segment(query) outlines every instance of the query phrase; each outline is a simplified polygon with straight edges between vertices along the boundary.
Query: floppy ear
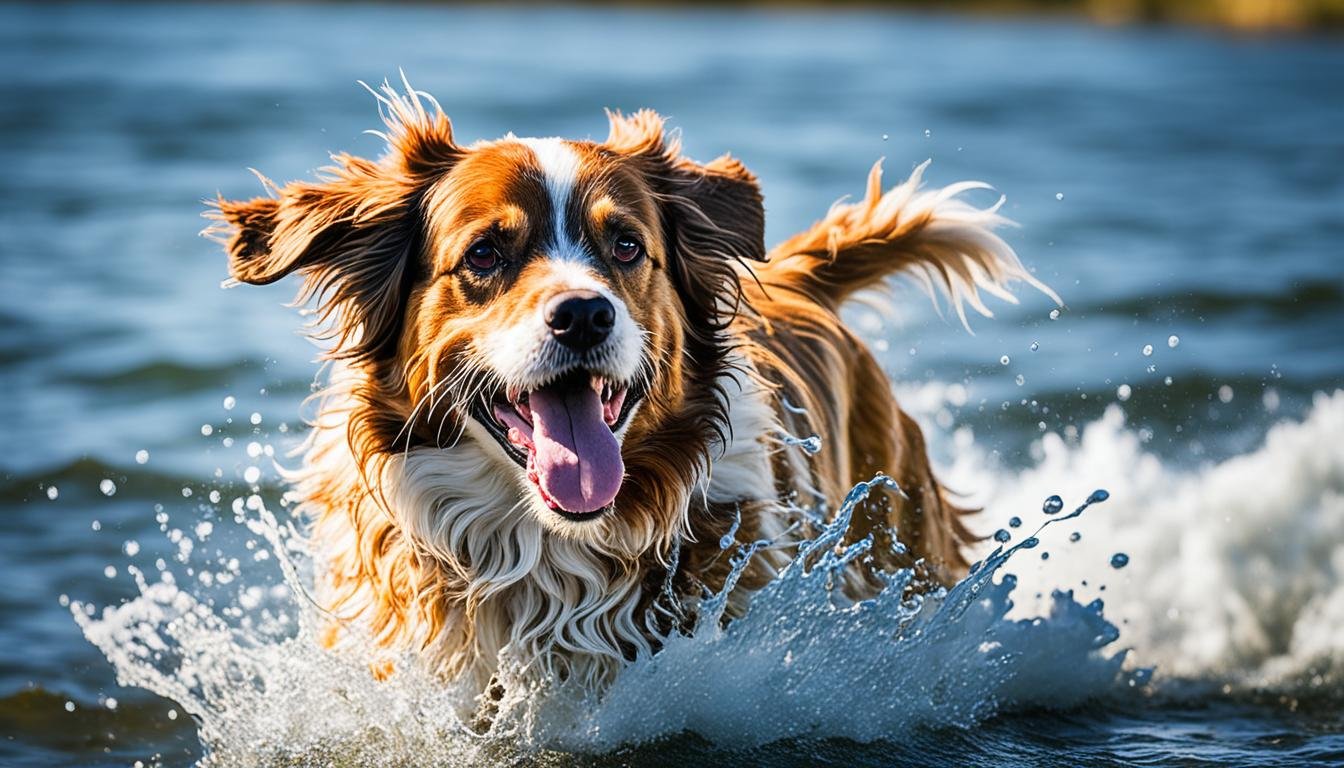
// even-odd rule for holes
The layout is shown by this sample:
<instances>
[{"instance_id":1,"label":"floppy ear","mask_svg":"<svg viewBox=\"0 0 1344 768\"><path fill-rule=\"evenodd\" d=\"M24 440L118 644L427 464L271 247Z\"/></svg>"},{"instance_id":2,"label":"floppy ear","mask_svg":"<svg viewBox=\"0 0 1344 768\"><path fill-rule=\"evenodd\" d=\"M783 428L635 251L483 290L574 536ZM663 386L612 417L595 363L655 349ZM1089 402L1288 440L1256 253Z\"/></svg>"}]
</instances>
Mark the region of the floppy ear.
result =
<instances>
[{"instance_id":1,"label":"floppy ear","mask_svg":"<svg viewBox=\"0 0 1344 768\"><path fill-rule=\"evenodd\" d=\"M273 282L287 273L279 270L265 272L261 268L270 252L270 239L275 227L275 221L281 202L272 198L256 198L244 201L230 201L220 198L215 204L217 214L207 214L230 225L234 231L225 244L229 259L229 270L232 277L240 281L258 285Z\"/></svg>"},{"instance_id":2,"label":"floppy ear","mask_svg":"<svg viewBox=\"0 0 1344 768\"><path fill-rule=\"evenodd\" d=\"M617 112L607 112L612 128L604 147L644 164L647 177L661 200L668 243L672 249L670 269L684 298L704 321L719 329L729 323L741 295L739 271L734 262L746 269L749 261L765 261L764 210L757 178L739 161L727 155L701 165L682 155L678 140L666 141L663 119L651 110L641 110L627 117Z\"/></svg>"},{"instance_id":3,"label":"floppy ear","mask_svg":"<svg viewBox=\"0 0 1344 768\"><path fill-rule=\"evenodd\" d=\"M278 190L278 197L238 201L218 200L213 215L230 234L225 244L233 279L255 285L271 283L297 271L305 277L297 302L316 301L319 322L334 321L325 333L336 340L333 356L361 359L379 357L394 347L401 316L402 301L415 265L421 225L418 220L418 187L382 165L351 156L338 156L319 182L293 182Z\"/></svg>"},{"instance_id":4,"label":"floppy ear","mask_svg":"<svg viewBox=\"0 0 1344 768\"><path fill-rule=\"evenodd\" d=\"M364 360L382 357L394 350L402 318L404 301L417 267L422 229L420 197L433 180L449 170L463 152L452 142L451 125L442 111L426 112L414 90L403 96L385 85L377 96L383 106L389 152L378 162L343 154L334 156L334 165L322 170L315 182L292 182L279 189L267 183L277 196L243 201L217 200L206 216L221 223L206 232L223 235L233 279L256 285L272 283L296 271L305 277L296 302L316 300L318 323L330 325L322 335L336 340L331 356Z\"/></svg>"}]
</instances>

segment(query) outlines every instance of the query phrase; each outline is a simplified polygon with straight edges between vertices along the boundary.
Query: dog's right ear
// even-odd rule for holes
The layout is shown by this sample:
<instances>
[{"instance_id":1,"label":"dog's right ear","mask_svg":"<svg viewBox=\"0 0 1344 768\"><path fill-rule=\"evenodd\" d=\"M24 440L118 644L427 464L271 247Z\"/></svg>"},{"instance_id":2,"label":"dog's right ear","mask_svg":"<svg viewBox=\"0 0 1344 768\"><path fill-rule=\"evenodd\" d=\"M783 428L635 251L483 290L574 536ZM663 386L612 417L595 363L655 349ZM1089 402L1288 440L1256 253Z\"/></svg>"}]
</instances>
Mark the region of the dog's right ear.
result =
<instances>
[{"instance_id":1,"label":"dog's right ear","mask_svg":"<svg viewBox=\"0 0 1344 768\"><path fill-rule=\"evenodd\" d=\"M228 255L230 275L238 281L256 285L269 284L297 271L304 279L296 303L315 300L320 334L335 339L333 356L358 359L380 358L393 352L402 316L402 305L417 267L422 227L418 200L434 173L423 177L408 173L398 157L377 162L341 154L317 181L294 181L280 188L268 185L277 197L235 201L218 199L206 215L219 223L206 231L221 237Z\"/></svg>"},{"instance_id":2,"label":"dog's right ear","mask_svg":"<svg viewBox=\"0 0 1344 768\"><path fill-rule=\"evenodd\" d=\"M206 215L220 223L206 231L211 234L223 234L232 278L253 285L270 284L296 271L332 285L359 276L365 279L405 254L400 250L409 244L416 202L426 182L387 161L376 162L344 154L333 157L335 164L322 170L318 181L296 181L279 188L263 179L275 196L236 201L220 198Z\"/></svg>"},{"instance_id":3,"label":"dog's right ear","mask_svg":"<svg viewBox=\"0 0 1344 768\"><path fill-rule=\"evenodd\" d=\"M318 322L333 321L325 333L336 340L331 356L368 360L393 351L402 318L402 306L417 269L423 226L420 199L428 187L448 173L467 151L454 143L450 121L434 101L409 87L404 95L386 84L376 92L387 131L379 133L387 142L387 153L377 161L339 153L314 181L295 181L280 187L262 179L273 196L242 200L217 199L205 216L218 222L205 233L219 236L228 253L230 276L241 282L258 285L272 283L296 271L304 277L297 303L315 300Z\"/></svg>"},{"instance_id":4,"label":"dog's right ear","mask_svg":"<svg viewBox=\"0 0 1344 768\"><path fill-rule=\"evenodd\" d=\"M234 279L256 285L268 284L283 277L295 268L297 264L279 265L271 257L272 250L271 239L275 231L280 201L274 198L261 197L242 201L218 200L215 205L217 218L228 225L233 232L224 244L229 260L229 272Z\"/></svg>"}]
</instances>

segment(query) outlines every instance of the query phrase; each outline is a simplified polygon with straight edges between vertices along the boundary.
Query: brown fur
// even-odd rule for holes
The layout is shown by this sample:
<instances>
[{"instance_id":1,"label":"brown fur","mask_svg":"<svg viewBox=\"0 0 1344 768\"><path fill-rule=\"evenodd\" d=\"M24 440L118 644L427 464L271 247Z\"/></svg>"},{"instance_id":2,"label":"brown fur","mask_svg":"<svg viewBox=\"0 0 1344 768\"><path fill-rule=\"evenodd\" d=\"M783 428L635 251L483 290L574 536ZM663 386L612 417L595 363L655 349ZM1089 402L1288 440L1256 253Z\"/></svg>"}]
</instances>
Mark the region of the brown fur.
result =
<instances>
[{"instance_id":1,"label":"brown fur","mask_svg":"<svg viewBox=\"0 0 1344 768\"><path fill-rule=\"evenodd\" d=\"M960 519L964 512L932 475L919 427L898 407L881 367L837 315L853 293L897 271L924 270L950 285L997 287L998 281L1023 275L1002 271L988 256L978 261L954 232L939 230L933 212L901 220L899 206L887 205L876 170L861 203L834 208L822 221L781 245L765 264L763 209L756 179L736 160L724 157L701 166L666 141L661 118L645 110L628 117L612 113L610 137L603 143L573 143L582 158L584 194L571 201L596 243L615 219L647 242L648 260L640 269L603 273L647 332L650 388L622 443L626 476L613 513L588 524L590 542L613 584L634 577L641 611L660 602L669 560L681 565L672 577L676 606L661 605L660 633L682 623L705 588L719 589L728 571L728 557L717 544L740 512L738 540L747 542L782 527L776 519L792 503L826 502L832 508L851 486L878 473L891 474L906 495L877 494L855 516L848 540L873 535L877 567L892 569L921 561L934 581L946 583L965 571L962 547L973 538ZM525 261L509 277L487 282L462 272L459 256L481 231L530 254L548 199L520 143L502 142L464 148L454 142L450 123L414 98L380 97L389 111L389 153L377 163L346 155L319 182L294 182L277 190L277 197L218 202L232 276L243 282L263 284L297 271L304 276L301 300L315 301L341 372L324 397L299 492L326 543L324 593L332 611L349 621L360 621L382 646L416 646L437 659L445 675L476 674L484 688L499 648L490 645L499 628L479 626L515 586L483 584L471 542L447 554L408 528L404 510L393 509L386 493L388 469L414 449L451 451L467 436L463 406L490 377L481 371L481 338L545 300L549 274L541 261ZM774 493L711 503L693 491L730 439L767 440L768 435L730 436L731 407L724 381L736 373L766 389L778 423L796 435L819 434L825 450L808 463L779 451L772 460ZM769 579L784 555L763 555L745 574L739 592L745 596ZM611 654L627 658L639 643L626 636ZM911 548L897 555L892 533ZM995 286L986 286L973 270L984 269Z\"/></svg>"}]
</instances>

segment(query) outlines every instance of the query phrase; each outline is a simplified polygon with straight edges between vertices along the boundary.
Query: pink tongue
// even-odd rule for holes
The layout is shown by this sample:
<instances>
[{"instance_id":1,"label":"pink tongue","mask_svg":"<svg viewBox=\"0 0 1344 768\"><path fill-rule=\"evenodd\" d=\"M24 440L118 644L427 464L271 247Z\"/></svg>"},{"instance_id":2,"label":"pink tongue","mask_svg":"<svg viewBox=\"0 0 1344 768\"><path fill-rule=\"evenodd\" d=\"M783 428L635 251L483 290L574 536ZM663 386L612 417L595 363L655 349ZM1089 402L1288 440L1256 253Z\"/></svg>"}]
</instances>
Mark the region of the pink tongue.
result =
<instances>
[{"instance_id":1,"label":"pink tongue","mask_svg":"<svg viewBox=\"0 0 1344 768\"><path fill-rule=\"evenodd\" d=\"M601 398L590 386L563 391L549 388L528 393L533 422L534 460L540 486L566 512L585 513L597 511L611 503L620 488L624 470L620 449L615 436L604 420Z\"/></svg>"}]
</instances>

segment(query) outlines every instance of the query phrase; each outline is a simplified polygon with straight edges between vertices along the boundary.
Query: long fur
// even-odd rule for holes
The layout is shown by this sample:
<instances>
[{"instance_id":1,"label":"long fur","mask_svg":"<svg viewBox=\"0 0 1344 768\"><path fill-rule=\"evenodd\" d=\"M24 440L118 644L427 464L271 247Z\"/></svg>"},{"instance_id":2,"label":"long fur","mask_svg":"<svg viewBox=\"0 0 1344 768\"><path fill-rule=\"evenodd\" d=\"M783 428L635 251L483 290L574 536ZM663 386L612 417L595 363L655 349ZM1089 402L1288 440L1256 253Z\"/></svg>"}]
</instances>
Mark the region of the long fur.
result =
<instances>
[{"instance_id":1,"label":"long fur","mask_svg":"<svg viewBox=\"0 0 1344 768\"><path fill-rule=\"evenodd\" d=\"M686 158L654 112L610 113L611 133L604 143L565 142L597 185L635 210L657 211L646 223L650 268L640 286L613 271L604 287L641 328L647 395L620 434L626 476L613 512L576 524L548 514L533 489L466 409L506 378L481 348L489 330L528 314L557 272L526 265L508 294L492 294L434 260L460 211L502 207L463 196L470 190L531 189L504 205L519 222L559 193L530 182L531 145L512 138L460 147L436 102L408 87L377 91L389 152L376 162L342 155L319 181L272 186L275 197L217 202L214 212L237 281L265 284L296 271L305 277L299 299L314 301L334 365L293 483L322 559L319 586L333 618L328 644L366 633L387 648L414 648L447 677L467 677L483 693L492 689L504 654L524 663L525 673L601 685L628 659L654 653L667 635L690 627L700 598L723 587L730 563L719 539L772 542L757 555L732 594L728 616L738 616L812 525L804 507L834 505L852 484L884 471L899 480L905 495L877 494L855 516L848 540L873 535L876 568L919 567L932 585L956 578L967 565L960 549L971 539L954 501L932 475L918 426L900 410L877 363L837 315L845 300L901 271L941 287L962 319L965 303L987 315L979 290L1012 300L1005 285L1018 279L1048 293L992 230L1005 222L995 208L977 209L958 197L975 183L921 191L922 165L906 182L884 193L875 166L863 201L836 205L822 220L765 255L761 196L755 177L732 157L701 164ZM781 438L784 433L820 436L825 450L811 457ZM858 595L877 586L872 573L858 570L845 587Z\"/></svg>"},{"instance_id":2,"label":"long fur","mask_svg":"<svg viewBox=\"0 0 1344 768\"><path fill-rule=\"evenodd\" d=\"M768 265L757 271L762 285L803 292L815 302L834 311L858 291L874 287L898 272L915 277L934 299L940 288L964 325L966 304L988 318L993 316L978 294L982 290L1014 305L1018 300L1006 289L1012 281L1022 281L1058 302L1058 297L1024 267L1013 250L994 230L1011 223L998 213L1004 199L987 209L977 208L959 197L966 192L990 188L982 182L969 181L933 189L923 189L922 180L930 161L919 164L905 181L884 193L882 186L881 160L870 171L863 199L855 203L836 203L823 219L772 249Z\"/></svg>"}]
</instances>

